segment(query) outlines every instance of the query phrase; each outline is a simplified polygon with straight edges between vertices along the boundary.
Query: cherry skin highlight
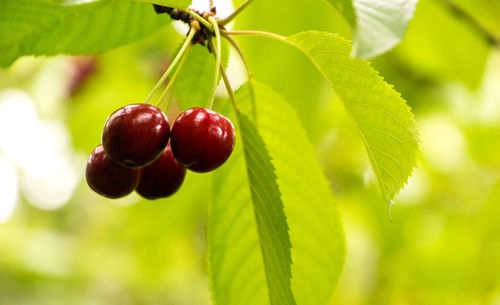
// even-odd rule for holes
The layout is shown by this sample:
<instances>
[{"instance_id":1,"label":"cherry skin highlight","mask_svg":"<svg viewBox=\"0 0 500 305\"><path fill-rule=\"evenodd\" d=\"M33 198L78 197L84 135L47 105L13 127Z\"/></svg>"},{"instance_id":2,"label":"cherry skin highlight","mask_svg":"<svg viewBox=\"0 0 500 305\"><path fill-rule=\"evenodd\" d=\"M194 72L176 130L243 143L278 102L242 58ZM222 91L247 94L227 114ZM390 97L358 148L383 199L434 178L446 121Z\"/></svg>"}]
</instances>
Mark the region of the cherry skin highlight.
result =
<instances>
[{"instance_id":1,"label":"cherry skin highlight","mask_svg":"<svg viewBox=\"0 0 500 305\"><path fill-rule=\"evenodd\" d=\"M153 200L170 196L176 192L179 189L183 182L186 174L186 170L174 157L171 150L170 143L165 149L161 156L154 162L148 166L142 169L142 173L140 181L136 191L139 195L147 199Z\"/></svg>"},{"instance_id":2,"label":"cherry skin highlight","mask_svg":"<svg viewBox=\"0 0 500 305\"><path fill-rule=\"evenodd\" d=\"M131 169L123 167L117 164L110 159L105 152L101 144L94 149L89 158L86 166L85 175L89 187L97 193L105 197L113 199L123 197L131 193L136 188L139 183L140 175L140 170L136 169Z\"/></svg>"},{"instance_id":3,"label":"cherry skin highlight","mask_svg":"<svg viewBox=\"0 0 500 305\"><path fill-rule=\"evenodd\" d=\"M230 120L220 114L209 109L197 107L186 110L180 114L174 123L171 133L171 140L172 152L177 160L188 169L197 172L207 172L215 169L223 164L231 154L234 147L235 139L235 135L234 128Z\"/></svg>"},{"instance_id":4,"label":"cherry skin highlight","mask_svg":"<svg viewBox=\"0 0 500 305\"><path fill-rule=\"evenodd\" d=\"M115 162L122 166L129 168L141 168L150 164L156 160L162 153L168 142L170 130L166 115L158 108L152 105L146 104L130 104L119 109L110 115L105 124L102 135L102 144L108 156Z\"/></svg>"}]
</instances>

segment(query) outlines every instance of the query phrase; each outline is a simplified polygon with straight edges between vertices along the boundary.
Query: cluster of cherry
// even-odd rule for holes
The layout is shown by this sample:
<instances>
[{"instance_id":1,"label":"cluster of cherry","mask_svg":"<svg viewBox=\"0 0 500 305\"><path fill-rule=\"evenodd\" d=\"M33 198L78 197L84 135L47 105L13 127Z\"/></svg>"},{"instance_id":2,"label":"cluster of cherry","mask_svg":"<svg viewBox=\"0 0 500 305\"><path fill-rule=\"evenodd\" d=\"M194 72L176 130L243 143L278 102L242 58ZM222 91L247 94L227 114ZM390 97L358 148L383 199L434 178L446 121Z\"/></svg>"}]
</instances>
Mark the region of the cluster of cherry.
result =
<instances>
[{"instance_id":1,"label":"cluster of cherry","mask_svg":"<svg viewBox=\"0 0 500 305\"><path fill-rule=\"evenodd\" d=\"M179 115L175 121L171 130L166 115L158 108L149 104L130 104L119 109L109 116L105 124L102 135L102 144L96 147L91 154L88 160L85 173L87 182L90 188L100 195L110 198L119 198L127 195L135 190L138 194L147 199L156 199L170 196L178 190L183 182L187 169L197 172L207 172L215 169L223 164L231 154L235 143L235 137L234 128L230 120L220 114L209 109L197 107L188 109Z\"/></svg>"}]
</instances>

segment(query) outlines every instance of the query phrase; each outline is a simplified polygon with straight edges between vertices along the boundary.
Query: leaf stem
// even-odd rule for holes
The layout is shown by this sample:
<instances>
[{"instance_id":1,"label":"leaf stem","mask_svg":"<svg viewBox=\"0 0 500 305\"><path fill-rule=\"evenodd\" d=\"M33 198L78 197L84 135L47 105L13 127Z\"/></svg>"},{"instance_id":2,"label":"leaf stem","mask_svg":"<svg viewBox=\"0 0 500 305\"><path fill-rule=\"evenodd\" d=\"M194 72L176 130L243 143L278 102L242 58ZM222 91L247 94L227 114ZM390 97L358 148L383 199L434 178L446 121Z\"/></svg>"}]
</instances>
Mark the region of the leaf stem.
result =
<instances>
[{"instance_id":1,"label":"leaf stem","mask_svg":"<svg viewBox=\"0 0 500 305\"><path fill-rule=\"evenodd\" d=\"M155 104L157 105L160 104L163 99L169 90L173 89L174 86L176 82L178 76L183 66L187 59L189 53L192 46L193 45L189 44L185 51L181 60L177 68L166 87ZM169 101L164 110L167 111L169 106L170 106L170 98Z\"/></svg>"},{"instance_id":2,"label":"leaf stem","mask_svg":"<svg viewBox=\"0 0 500 305\"><path fill-rule=\"evenodd\" d=\"M190 46L192 38L193 38L196 32L196 30L192 28L191 28L186 39L185 40L179 52L169 66L160 79L155 85L149 94L144 101L144 103L148 103L151 99L155 91L163 84L167 77L168 77L175 67L177 63L182 57L182 56L188 47Z\"/></svg>"},{"instance_id":3,"label":"leaf stem","mask_svg":"<svg viewBox=\"0 0 500 305\"><path fill-rule=\"evenodd\" d=\"M247 75L252 105L254 120L257 124L257 109L256 105L254 89L252 84L253 76L242 50L239 45L234 38L226 33L222 33L223 37L228 40L233 47L237 52L243 63L244 64Z\"/></svg>"},{"instance_id":4,"label":"leaf stem","mask_svg":"<svg viewBox=\"0 0 500 305\"><path fill-rule=\"evenodd\" d=\"M242 11L251 3L254 1L252 0L247 0L243 3L234 11L227 17L218 21L219 25L222 26L223 26L230 22Z\"/></svg>"},{"instance_id":5,"label":"leaf stem","mask_svg":"<svg viewBox=\"0 0 500 305\"><path fill-rule=\"evenodd\" d=\"M308 56L307 52L299 45L295 42L291 41L286 37L281 35L269 32L261 31L252 31L254 30L246 31L228 31L224 30L223 32L222 30L222 35L227 36L239 35L258 36L263 37L270 38L275 40L286 44L295 48L301 52L305 55Z\"/></svg>"},{"instance_id":6,"label":"leaf stem","mask_svg":"<svg viewBox=\"0 0 500 305\"><path fill-rule=\"evenodd\" d=\"M213 25L215 34L216 42L216 48L214 48L215 56L216 54L215 75L212 95L210 99L209 108L212 110L215 97L215 93L219 78L219 66L221 66L221 36L219 26L217 22L214 17L212 17L212 16L208 18L209 22Z\"/></svg>"},{"instance_id":7,"label":"leaf stem","mask_svg":"<svg viewBox=\"0 0 500 305\"><path fill-rule=\"evenodd\" d=\"M290 41L285 37L274 33L262 31L255 31L251 30L253 31L225 31L224 30L223 35L232 35L230 36L237 35L260 36L269 38L282 42L295 47L299 47L296 44Z\"/></svg>"}]
</instances>

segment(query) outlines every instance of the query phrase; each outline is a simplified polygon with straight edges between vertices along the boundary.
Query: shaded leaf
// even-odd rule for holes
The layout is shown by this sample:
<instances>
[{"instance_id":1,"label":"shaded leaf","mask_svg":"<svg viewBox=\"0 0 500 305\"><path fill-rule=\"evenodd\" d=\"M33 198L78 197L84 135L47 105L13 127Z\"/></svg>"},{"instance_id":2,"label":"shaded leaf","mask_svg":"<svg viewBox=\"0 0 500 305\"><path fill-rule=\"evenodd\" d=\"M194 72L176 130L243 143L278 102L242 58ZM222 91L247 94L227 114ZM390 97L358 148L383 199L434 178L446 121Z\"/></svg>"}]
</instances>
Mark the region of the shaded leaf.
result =
<instances>
[{"instance_id":1,"label":"shaded leaf","mask_svg":"<svg viewBox=\"0 0 500 305\"><path fill-rule=\"evenodd\" d=\"M210 97L213 91L213 80L215 76L215 60L213 55L209 53L207 48L198 44L192 47L185 64L180 72L175 85L175 95L182 109L185 109L197 106L200 107L207 107L210 101Z\"/></svg>"},{"instance_id":2,"label":"shaded leaf","mask_svg":"<svg viewBox=\"0 0 500 305\"><path fill-rule=\"evenodd\" d=\"M192 107L207 107L210 101L211 96L215 88L213 88L215 73L215 59L213 54L208 51L207 47L197 44L192 47L185 64L180 72L175 85L175 95L182 109L186 109ZM222 50L221 57L221 61L224 67L227 67L229 57L228 44L224 41L221 45Z\"/></svg>"}]
</instances>

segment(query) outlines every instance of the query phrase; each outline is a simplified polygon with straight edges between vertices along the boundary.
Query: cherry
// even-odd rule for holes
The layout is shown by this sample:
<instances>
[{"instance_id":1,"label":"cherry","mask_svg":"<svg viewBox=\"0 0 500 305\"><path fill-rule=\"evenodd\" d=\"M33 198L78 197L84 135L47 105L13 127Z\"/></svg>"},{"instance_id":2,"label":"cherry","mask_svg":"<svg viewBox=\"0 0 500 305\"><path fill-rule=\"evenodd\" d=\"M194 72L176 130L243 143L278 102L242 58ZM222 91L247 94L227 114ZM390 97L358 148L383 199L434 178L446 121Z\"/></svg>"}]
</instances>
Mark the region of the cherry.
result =
<instances>
[{"instance_id":1,"label":"cherry","mask_svg":"<svg viewBox=\"0 0 500 305\"><path fill-rule=\"evenodd\" d=\"M105 124L102 136L102 142L104 149L110 158L118 164L128 168L140 168L148 165L155 161L162 153L168 142L170 129L166 115L158 108L152 105L146 104L130 104L119 109L110 115Z\"/></svg>"},{"instance_id":2,"label":"cherry","mask_svg":"<svg viewBox=\"0 0 500 305\"><path fill-rule=\"evenodd\" d=\"M100 195L113 199L122 197L128 195L136 188L139 183L140 175L140 170L136 169L128 169L117 164L109 158L104 150L101 144L94 149L89 158L86 167L85 173L87 182L90 188Z\"/></svg>"},{"instance_id":3,"label":"cherry","mask_svg":"<svg viewBox=\"0 0 500 305\"><path fill-rule=\"evenodd\" d=\"M161 156L154 162L147 167L143 168L141 178L138 187L136 188L136 192L143 197L151 200L170 196L178 190L182 184L186 173L186 170L174 157L169 143L165 149Z\"/></svg>"},{"instance_id":4,"label":"cherry","mask_svg":"<svg viewBox=\"0 0 500 305\"><path fill-rule=\"evenodd\" d=\"M228 158L232 152L235 141L235 135L234 128L230 120L219 114L209 109L197 107L186 110L180 114L174 123L171 133L171 141L172 151L176 159L187 168L196 172L207 172L215 169L224 163Z\"/></svg>"}]
</instances>

